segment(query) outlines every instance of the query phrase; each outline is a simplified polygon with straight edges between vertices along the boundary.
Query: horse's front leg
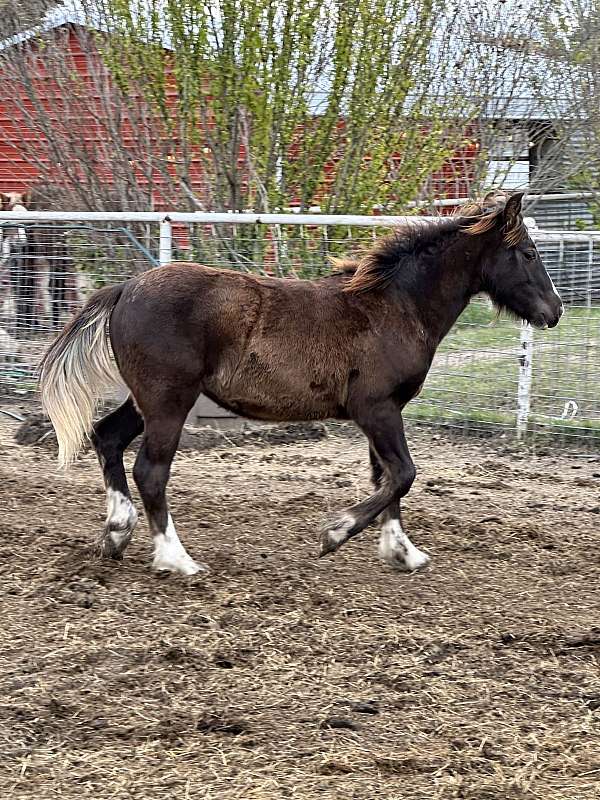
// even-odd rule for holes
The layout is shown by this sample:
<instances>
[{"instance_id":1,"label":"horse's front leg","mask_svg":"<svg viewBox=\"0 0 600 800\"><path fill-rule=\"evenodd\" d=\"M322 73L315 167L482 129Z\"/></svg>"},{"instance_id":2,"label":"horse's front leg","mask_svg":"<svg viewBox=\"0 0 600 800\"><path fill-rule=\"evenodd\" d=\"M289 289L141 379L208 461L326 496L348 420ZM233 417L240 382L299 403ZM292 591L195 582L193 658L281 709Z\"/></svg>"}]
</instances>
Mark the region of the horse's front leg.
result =
<instances>
[{"instance_id":1,"label":"horse's front leg","mask_svg":"<svg viewBox=\"0 0 600 800\"><path fill-rule=\"evenodd\" d=\"M404 571L413 571L426 565L430 560L430 556L420 550L413 544L404 530L400 507L400 500L396 499L385 509L381 516L382 524L378 550L381 560L395 568ZM372 474L372 481L376 489L380 487L384 471L380 461L373 448L369 446L369 452Z\"/></svg>"},{"instance_id":2,"label":"horse's front leg","mask_svg":"<svg viewBox=\"0 0 600 800\"><path fill-rule=\"evenodd\" d=\"M406 442L401 415L397 405L391 400L370 407L368 413L355 419L368 438L370 447L377 456L381 469L377 491L364 501L349 508L323 530L321 540L321 555L333 552L375 520L377 516L390 507L390 513L385 520L386 541L391 541L396 552L406 547L407 538L402 530L399 511L399 501L409 490L414 480L416 472ZM417 555L411 552L410 568L416 568ZM424 561L417 566L423 566Z\"/></svg>"}]
</instances>

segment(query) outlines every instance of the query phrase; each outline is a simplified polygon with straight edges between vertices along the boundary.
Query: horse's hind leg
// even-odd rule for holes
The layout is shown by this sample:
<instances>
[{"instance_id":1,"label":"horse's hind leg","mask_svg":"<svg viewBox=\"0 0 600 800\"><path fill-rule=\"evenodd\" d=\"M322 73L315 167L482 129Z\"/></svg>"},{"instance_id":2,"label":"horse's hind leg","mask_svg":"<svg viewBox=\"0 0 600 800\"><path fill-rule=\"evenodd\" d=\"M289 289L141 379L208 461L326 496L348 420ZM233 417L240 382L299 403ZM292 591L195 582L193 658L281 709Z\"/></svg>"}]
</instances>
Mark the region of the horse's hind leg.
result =
<instances>
[{"instance_id":1,"label":"horse's hind leg","mask_svg":"<svg viewBox=\"0 0 600 800\"><path fill-rule=\"evenodd\" d=\"M120 559L132 536L137 520L137 514L132 502L123 464L123 452L132 441L143 431L144 425L143 420L130 398L114 411L103 418L94 426L92 440L103 470L107 494L107 516L104 531L97 547L103 556Z\"/></svg>"},{"instance_id":2,"label":"horse's hind leg","mask_svg":"<svg viewBox=\"0 0 600 800\"><path fill-rule=\"evenodd\" d=\"M397 569L405 571L412 571L424 566L430 561L430 557L414 545L404 531L400 508L400 501L397 497L381 514L382 525L378 548L379 556L384 562ZM383 468L374 450L370 446L369 451L372 473L372 482L378 490L383 476Z\"/></svg>"},{"instance_id":3,"label":"horse's hind leg","mask_svg":"<svg viewBox=\"0 0 600 800\"><path fill-rule=\"evenodd\" d=\"M188 409L168 413L166 404L162 413L145 414L145 435L134 466L134 479L141 495L154 541L154 553L153 568L189 575L206 570L205 566L194 561L187 553L177 534L166 500L166 486L169 479L171 464L177 448L181 432Z\"/></svg>"}]
</instances>

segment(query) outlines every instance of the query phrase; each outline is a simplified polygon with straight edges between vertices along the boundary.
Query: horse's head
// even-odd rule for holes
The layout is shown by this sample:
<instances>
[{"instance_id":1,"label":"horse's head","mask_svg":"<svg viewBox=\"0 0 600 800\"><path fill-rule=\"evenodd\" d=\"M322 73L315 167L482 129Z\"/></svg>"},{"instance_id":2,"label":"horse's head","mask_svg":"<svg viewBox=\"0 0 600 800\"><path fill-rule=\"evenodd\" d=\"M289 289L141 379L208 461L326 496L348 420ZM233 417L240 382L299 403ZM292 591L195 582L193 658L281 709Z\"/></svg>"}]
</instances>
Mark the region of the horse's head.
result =
<instances>
[{"instance_id":1,"label":"horse's head","mask_svg":"<svg viewBox=\"0 0 600 800\"><path fill-rule=\"evenodd\" d=\"M564 309L562 302L544 266L537 249L528 232L521 215L522 193L507 195L501 192L494 192L485 198L482 211L473 222L471 218L465 230L471 234L487 237L482 247L481 268L482 290L487 293L498 308L505 309L538 328L553 327L557 325Z\"/></svg>"}]
</instances>

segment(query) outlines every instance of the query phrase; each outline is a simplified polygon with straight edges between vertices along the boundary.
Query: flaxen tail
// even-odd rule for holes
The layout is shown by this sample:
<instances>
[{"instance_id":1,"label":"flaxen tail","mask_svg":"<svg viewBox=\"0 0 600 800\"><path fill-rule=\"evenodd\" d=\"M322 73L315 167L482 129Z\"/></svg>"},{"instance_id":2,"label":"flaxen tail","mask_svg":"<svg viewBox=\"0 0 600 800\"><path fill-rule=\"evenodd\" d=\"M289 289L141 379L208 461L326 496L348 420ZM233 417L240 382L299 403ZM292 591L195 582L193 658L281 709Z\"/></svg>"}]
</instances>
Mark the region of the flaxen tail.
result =
<instances>
[{"instance_id":1,"label":"flaxen tail","mask_svg":"<svg viewBox=\"0 0 600 800\"><path fill-rule=\"evenodd\" d=\"M41 365L40 384L43 408L50 418L56 432L59 446L59 461L62 466L67 466L74 460L91 431L98 396L108 384L116 384L120 375L113 357L108 333L110 316L121 295L124 284L100 289L90 299L79 314L68 324L46 353Z\"/></svg>"}]
</instances>

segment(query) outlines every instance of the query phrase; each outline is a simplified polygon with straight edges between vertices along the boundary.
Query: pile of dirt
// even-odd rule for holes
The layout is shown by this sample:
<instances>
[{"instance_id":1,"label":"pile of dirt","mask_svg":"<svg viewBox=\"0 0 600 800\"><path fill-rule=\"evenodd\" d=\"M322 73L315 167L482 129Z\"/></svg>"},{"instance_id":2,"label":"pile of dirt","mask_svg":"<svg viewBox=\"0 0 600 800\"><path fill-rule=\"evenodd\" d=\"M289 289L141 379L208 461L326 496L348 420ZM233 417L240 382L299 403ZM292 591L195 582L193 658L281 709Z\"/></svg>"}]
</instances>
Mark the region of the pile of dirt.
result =
<instances>
[{"instance_id":1,"label":"pile of dirt","mask_svg":"<svg viewBox=\"0 0 600 800\"><path fill-rule=\"evenodd\" d=\"M205 451L223 447L232 448L252 446L257 447L319 441L327 437L327 426L321 422L308 423L271 424L246 423L241 430L222 430L208 426L204 427L185 426L180 441L180 449L184 450ZM44 414L32 412L18 425L14 438L17 444L42 446L55 452L58 448L57 441L51 422ZM135 442L131 449L136 449Z\"/></svg>"},{"instance_id":2,"label":"pile of dirt","mask_svg":"<svg viewBox=\"0 0 600 800\"><path fill-rule=\"evenodd\" d=\"M180 442L180 449L202 451L223 447L263 447L275 445L319 441L327 437L327 426L321 422L277 424L262 424L247 422L241 430L223 430L210 427L185 426Z\"/></svg>"},{"instance_id":3,"label":"pile of dirt","mask_svg":"<svg viewBox=\"0 0 600 800\"><path fill-rule=\"evenodd\" d=\"M20 445L43 445L51 449L56 450L58 446L55 433L50 420L44 415L40 413L30 413L18 427L14 435L15 442Z\"/></svg>"}]
</instances>

